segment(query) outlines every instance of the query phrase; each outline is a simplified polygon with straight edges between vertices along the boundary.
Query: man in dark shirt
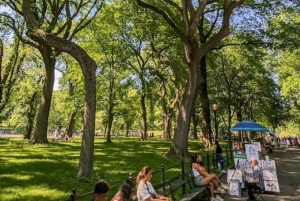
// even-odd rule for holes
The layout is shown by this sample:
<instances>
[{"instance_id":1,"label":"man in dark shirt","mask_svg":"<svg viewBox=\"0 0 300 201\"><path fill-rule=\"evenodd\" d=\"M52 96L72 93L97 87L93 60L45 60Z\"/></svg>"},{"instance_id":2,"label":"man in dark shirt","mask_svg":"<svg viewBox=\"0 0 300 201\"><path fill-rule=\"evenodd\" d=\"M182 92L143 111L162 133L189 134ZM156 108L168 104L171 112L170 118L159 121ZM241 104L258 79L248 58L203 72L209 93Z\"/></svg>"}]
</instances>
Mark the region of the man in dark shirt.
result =
<instances>
[{"instance_id":1,"label":"man in dark shirt","mask_svg":"<svg viewBox=\"0 0 300 201\"><path fill-rule=\"evenodd\" d=\"M219 144L220 137L218 138L217 138L215 142L214 151L216 154L216 158L222 173L226 173L225 174L227 173L224 168L224 163L226 162L226 158L224 157L222 153L222 149Z\"/></svg>"}]
</instances>

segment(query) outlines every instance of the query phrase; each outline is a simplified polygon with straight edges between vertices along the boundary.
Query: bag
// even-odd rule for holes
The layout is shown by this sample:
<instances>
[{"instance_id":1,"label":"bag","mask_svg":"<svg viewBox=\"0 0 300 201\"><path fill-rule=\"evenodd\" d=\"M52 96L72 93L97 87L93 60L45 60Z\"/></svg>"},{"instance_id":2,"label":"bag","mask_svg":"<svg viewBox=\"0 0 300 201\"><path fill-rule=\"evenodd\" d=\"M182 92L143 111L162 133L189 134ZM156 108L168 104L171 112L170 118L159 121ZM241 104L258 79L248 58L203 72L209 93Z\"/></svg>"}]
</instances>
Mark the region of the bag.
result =
<instances>
[{"instance_id":1,"label":"bag","mask_svg":"<svg viewBox=\"0 0 300 201\"><path fill-rule=\"evenodd\" d=\"M261 150L262 155L266 155L267 153L266 149L264 148L262 148L262 152Z\"/></svg>"}]
</instances>

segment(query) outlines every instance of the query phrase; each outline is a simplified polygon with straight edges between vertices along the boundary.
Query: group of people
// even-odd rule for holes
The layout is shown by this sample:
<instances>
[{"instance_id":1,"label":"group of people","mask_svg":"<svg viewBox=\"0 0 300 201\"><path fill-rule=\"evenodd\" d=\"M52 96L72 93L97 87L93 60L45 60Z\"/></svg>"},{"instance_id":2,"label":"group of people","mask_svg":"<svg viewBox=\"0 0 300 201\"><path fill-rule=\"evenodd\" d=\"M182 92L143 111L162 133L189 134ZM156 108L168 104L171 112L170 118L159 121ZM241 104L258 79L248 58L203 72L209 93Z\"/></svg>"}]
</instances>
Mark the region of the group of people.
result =
<instances>
[{"instance_id":1,"label":"group of people","mask_svg":"<svg viewBox=\"0 0 300 201\"><path fill-rule=\"evenodd\" d=\"M112 199L111 201L127 201L131 200L134 195L135 197L135 189L137 190L136 195L137 200L140 201L171 201L171 199L162 195L158 194L154 189L150 181L151 181L152 175L152 171L150 167L145 165L139 173L136 179L136 186L134 186L134 182L130 179L125 180L122 184L120 189L119 190ZM107 201L108 193L110 189L110 187L106 181L103 180L99 181L95 184L94 193L94 197L93 201Z\"/></svg>"},{"instance_id":2,"label":"group of people","mask_svg":"<svg viewBox=\"0 0 300 201\"><path fill-rule=\"evenodd\" d=\"M111 201L127 201L131 200L134 195L138 201L171 201L171 199L163 195L158 194L153 187L151 183L152 173L152 169L148 166L144 166L137 176L136 179L136 187L132 180L128 179L123 182L120 189L112 199ZM224 199L219 195L224 193L228 190L228 186L222 183L216 174L209 174L206 170L204 166L202 158L200 155L195 154L191 156L191 166L194 177L194 181L195 185L200 186L209 185L210 191L211 201L224 201ZM247 199L251 201L255 201L255 197L253 194L252 189L258 189L262 190L264 186L263 183L262 174L260 169L258 166L258 161L254 157L250 159L251 165L253 169L253 174L246 173L251 179L246 182L246 187L248 191L249 199ZM108 191L110 190L110 186L106 182L102 180L95 184L94 195L94 201L107 201ZM215 145L215 153L216 153L218 162L223 173L227 173L224 169L224 164L223 164L226 160L222 154L222 150L219 144L217 138Z\"/></svg>"}]
</instances>

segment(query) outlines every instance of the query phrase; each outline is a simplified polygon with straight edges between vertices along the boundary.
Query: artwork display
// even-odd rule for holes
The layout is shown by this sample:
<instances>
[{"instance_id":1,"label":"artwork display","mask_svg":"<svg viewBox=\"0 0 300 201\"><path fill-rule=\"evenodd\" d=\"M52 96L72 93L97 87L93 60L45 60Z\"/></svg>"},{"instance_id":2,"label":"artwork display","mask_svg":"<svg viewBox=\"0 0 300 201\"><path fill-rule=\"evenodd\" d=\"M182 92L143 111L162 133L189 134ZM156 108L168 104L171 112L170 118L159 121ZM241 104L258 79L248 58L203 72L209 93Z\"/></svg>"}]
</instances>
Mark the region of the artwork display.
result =
<instances>
[{"instance_id":1,"label":"artwork display","mask_svg":"<svg viewBox=\"0 0 300 201\"><path fill-rule=\"evenodd\" d=\"M229 182L233 180L238 180L241 184L243 180L242 178L243 178L242 176L242 172L241 170L229 169L228 168L227 175L227 183L231 183Z\"/></svg>"},{"instance_id":2,"label":"artwork display","mask_svg":"<svg viewBox=\"0 0 300 201\"><path fill-rule=\"evenodd\" d=\"M265 191L276 192L280 192L279 188L278 181L265 181L267 180L264 181Z\"/></svg>"},{"instance_id":3,"label":"artwork display","mask_svg":"<svg viewBox=\"0 0 300 201\"><path fill-rule=\"evenodd\" d=\"M239 151L240 150L239 143L240 142L234 142L233 141L232 146L233 151Z\"/></svg>"},{"instance_id":4,"label":"artwork display","mask_svg":"<svg viewBox=\"0 0 300 201\"><path fill-rule=\"evenodd\" d=\"M279 186L278 179L276 171L275 161L273 160L262 160L261 159L264 182L265 191L276 192L280 192Z\"/></svg>"},{"instance_id":5,"label":"artwork display","mask_svg":"<svg viewBox=\"0 0 300 201\"><path fill-rule=\"evenodd\" d=\"M273 160L263 160L261 161L262 165L262 169L267 170L276 170L275 161Z\"/></svg>"},{"instance_id":6,"label":"artwork display","mask_svg":"<svg viewBox=\"0 0 300 201\"><path fill-rule=\"evenodd\" d=\"M241 185L239 180L231 180L231 182L229 184L229 190L228 188L229 195L234 196L242 197L241 196L241 188L240 184Z\"/></svg>"},{"instance_id":7,"label":"artwork display","mask_svg":"<svg viewBox=\"0 0 300 201\"><path fill-rule=\"evenodd\" d=\"M246 153L248 161L249 160L251 159L249 158L255 157L258 161L259 159L259 157L258 152L253 144L245 144Z\"/></svg>"},{"instance_id":8,"label":"artwork display","mask_svg":"<svg viewBox=\"0 0 300 201\"><path fill-rule=\"evenodd\" d=\"M261 152L262 148L261 150L261 143L259 142L253 142L253 146L254 145L256 150L260 152Z\"/></svg>"},{"instance_id":9,"label":"artwork display","mask_svg":"<svg viewBox=\"0 0 300 201\"><path fill-rule=\"evenodd\" d=\"M264 181L269 180L277 181L278 180L276 171L268 170L263 170L263 175Z\"/></svg>"}]
</instances>

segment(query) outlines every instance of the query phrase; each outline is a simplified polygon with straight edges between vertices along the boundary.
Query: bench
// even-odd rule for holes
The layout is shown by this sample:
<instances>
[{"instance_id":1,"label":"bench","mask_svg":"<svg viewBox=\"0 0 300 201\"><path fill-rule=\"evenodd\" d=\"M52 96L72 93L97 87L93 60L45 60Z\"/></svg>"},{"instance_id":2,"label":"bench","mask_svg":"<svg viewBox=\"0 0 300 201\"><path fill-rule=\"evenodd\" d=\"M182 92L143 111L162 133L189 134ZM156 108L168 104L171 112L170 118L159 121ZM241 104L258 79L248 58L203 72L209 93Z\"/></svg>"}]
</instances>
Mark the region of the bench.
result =
<instances>
[{"instance_id":1,"label":"bench","mask_svg":"<svg viewBox=\"0 0 300 201\"><path fill-rule=\"evenodd\" d=\"M190 171L186 171L188 172L183 173L165 181L155 185L152 187L160 194L166 196L171 195L173 201L186 201L201 200L205 200L208 196L208 192L207 194L208 187L207 185L203 186L197 186L194 184L194 180L193 173ZM202 196L205 198L200 199L199 200L200 196ZM161 189L161 191L158 190Z\"/></svg>"}]
</instances>

